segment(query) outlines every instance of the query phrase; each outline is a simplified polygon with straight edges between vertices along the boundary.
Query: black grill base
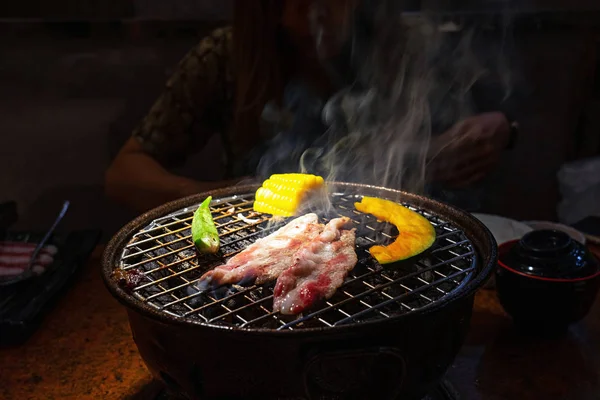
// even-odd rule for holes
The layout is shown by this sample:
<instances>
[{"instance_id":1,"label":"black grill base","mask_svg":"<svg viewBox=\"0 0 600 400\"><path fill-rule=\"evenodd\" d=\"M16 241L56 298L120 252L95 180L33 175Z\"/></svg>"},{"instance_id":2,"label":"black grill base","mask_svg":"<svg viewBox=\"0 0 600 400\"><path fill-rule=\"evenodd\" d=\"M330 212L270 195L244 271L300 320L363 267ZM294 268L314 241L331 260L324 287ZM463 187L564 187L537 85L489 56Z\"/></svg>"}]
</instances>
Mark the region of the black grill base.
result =
<instances>
[{"instance_id":1,"label":"black grill base","mask_svg":"<svg viewBox=\"0 0 600 400\"><path fill-rule=\"evenodd\" d=\"M447 380L443 380L430 394L426 396L423 400L461 400L462 398L457 391L452 383ZM179 400L176 398L174 398L167 393L166 389L163 389L153 400ZM295 399L285 399L288 400L297 400ZM299 400L305 400L303 399L296 399Z\"/></svg>"},{"instance_id":2,"label":"black grill base","mask_svg":"<svg viewBox=\"0 0 600 400\"><path fill-rule=\"evenodd\" d=\"M430 395L426 396L423 400L459 400L462 398L457 391L453 385L447 380L443 380Z\"/></svg>"},{"instance_id":3,"label":"black grill base","mask_svg":"<svg viewBox=\"0 0 600 400\"><path fill-rule=\"evenodd\" d=\"M418 259L389 270L368 264L373 270L358 276L336 293L348 297L314 310L309 320L318 326L308 326L308 315L292 321L293 325L270 311L268 295L256 300L248 287L223 299L209 299L200 307L190 302L193 297L208 296L204 291L197 295L177 293L194 284L209 260L199 260L188 237L189 223L194 206L210 194L215 200L214 206L223 236L232 252L239 250L241 243L266 232L259 229L235 214L239 207L250 210L254 186L226 189L183 199L158 208L140 217L119 232L106 249L103 261L103 277L110 291L127 307L132 333L141 356L152 375L166 384L171 393L198 400L255 398L291 400L310 394L312 399L343 398L351 395L353 399L398 397L404 400L423 400L424 395L438 384L458 353L468 333L475 292L493 272L497 260L496 245L489 231L473 217L449 206L407 193L369 186L332 183L332 195L345 197L337 203L347 213L354 213L352 203L362 196L382 197L409 204L430 217L440 230L435 247ZM118 286L112 276L117 264L120 268L157 276L134 289L135 294L131 295ZM375 227L356 219L356 224L370 229L374 243L379 243L378 234L387 232L385 227ZM441 390L430 394L430 398L453 398L444 385ZM247 304L228 304L234 295L243 296ZM349 285L354 283L370 288L360 292L350 291ZM369 281L361 282L365 275L382 278L374 285ZM229 199L239 201L247 199L230 211ZM236 237L250 229L257 230L242 237ZM410 270L405 275L400 267ZM180 254L189 249L192 254ZM205 315L209 308L214 312Z\"/></svg>"}]
</instances>

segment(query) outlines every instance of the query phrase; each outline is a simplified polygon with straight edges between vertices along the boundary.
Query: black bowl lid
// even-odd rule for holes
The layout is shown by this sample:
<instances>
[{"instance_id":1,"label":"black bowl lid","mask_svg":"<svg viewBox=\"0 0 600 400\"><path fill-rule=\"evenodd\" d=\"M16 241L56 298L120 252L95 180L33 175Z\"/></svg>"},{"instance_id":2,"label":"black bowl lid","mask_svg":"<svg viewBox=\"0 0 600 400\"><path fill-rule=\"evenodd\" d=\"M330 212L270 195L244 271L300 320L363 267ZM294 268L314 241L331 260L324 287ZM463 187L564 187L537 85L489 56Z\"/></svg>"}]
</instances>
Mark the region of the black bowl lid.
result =
<instances>
[{"instance_id":1,"label":"black bowl lid","mask_svg":"<svg viewBox=\"0 0 600 400\"><path fill-rule=\"evenodd\" d=\"M500 260L504 264L518 272L536 277L563 279L577 279L590 277L599 272L599 266L597 261L584 245L574 240L565 232L554 230L539 230L528 233L520 240L505 254L501 256Z\"/></svg>"}]
</instances>

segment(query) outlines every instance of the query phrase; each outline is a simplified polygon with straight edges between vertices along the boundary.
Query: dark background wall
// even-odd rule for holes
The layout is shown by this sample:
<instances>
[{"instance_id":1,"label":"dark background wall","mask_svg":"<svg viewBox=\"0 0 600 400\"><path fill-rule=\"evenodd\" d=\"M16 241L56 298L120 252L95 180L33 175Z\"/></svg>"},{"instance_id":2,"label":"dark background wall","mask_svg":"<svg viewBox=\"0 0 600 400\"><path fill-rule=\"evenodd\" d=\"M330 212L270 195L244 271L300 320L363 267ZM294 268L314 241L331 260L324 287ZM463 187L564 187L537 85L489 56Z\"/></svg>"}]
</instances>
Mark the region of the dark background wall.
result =
<instances>
[{"instance_id":1,"label":"dark background wall","mask_svg":"<svg viewBox=\"0 0 600 400\"><path fill-rule=\"evenodd\" d=\"M229 15L232 0L215 1L209 0L53 0L24 0L22 1L6 1L0 4L0 18L46 18L69 19L87 18L94 19L120 19L146 17L196 19L221 19ZM445 7L451 9L461 8L466 9L496 9L500 7L508 7L529 10L555 10L559 9L576 10L600 9L600 3L595 0L579 0L575 1L561 0L405 0L403 4L408 4L411 8L428 7Z\"/></svg>"},{"instance_id":2,"label":"dark background wall","mask_svg":"<svg viewBox=\"0 0 600 400\"><path fill-rule=\"evenodd\" d=\"M7 1L0 3L0 18L34 18L57 19L119 19L142 18L175 18L205 20L226 18L230 13L231 0L216 1L206 0L170 0L166 1L160 0L25 0L21 1Z\"/></svg>"},{"instance_id":3,"label":"dark background wall","mask_svg":"<svg viewBox=\"0 0 600 400\"><path fill-rule=\"evenodd\" d=\"M21 215L20 227L45 229L62 199L71 199L74 205L66 223L72 227L102 227L108 235L133 216L106 200L103 195L103 174L115 152L161 91L165 81L181 57L208 31L229 17L230 1L154 0L54 1L24 0L20 2L0 2L0 66L0 185L0 201L17 200ZM523 60L522 72L533 93L522 121L522 138L514 153L507 154L496 174L487 211L522 219L555 219L559 195L555 172L565 161L598 154L598 99L600 95L596 81L599 18L588 13L535 20L517 32L518 56ZM218 168L218 143L212 142L204 153L195 156L184 171L211 177ZM69 24L57 23L56 19L71 20ZM25 18L42 17L39 21Z\"/></svg>"}]
</instances>

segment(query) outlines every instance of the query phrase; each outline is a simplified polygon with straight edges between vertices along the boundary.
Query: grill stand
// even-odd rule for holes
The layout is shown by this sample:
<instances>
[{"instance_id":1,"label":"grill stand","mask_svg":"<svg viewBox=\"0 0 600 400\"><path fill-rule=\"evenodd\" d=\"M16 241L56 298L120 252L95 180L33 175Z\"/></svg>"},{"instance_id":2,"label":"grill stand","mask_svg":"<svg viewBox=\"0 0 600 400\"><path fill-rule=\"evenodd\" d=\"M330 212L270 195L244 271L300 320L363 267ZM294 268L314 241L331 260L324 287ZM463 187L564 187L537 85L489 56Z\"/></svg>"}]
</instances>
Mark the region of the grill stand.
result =
<instances>
[{"instance_id":1,"label":"grill stand","mask_svg":"<svg viewBox=\"0 0 600 400\"><path fill-rule=\"evenodd\" d=\"M445 379L431 392L431 393L423 398L423 400L462 400L462 398L451 382ZM163 388L153 399L156 400L181 400L169 395L166 389ZM282 399L277 400L306 400L301 398Z\"/></svg>"},{"instance_id":2,"label":"grill stand","mask_svg":"<svg viewBox=\"0 0 600 400\"><path fill-rule=\"evenodd\" d=\"M108 288L127 308L134 339L144 361L155 378L163 381L172 393L182 393L186 399L243 398L290 399L307 396L307 366L312 377L312 398L342 398L350 392L357 398L390 398L394 392L404 400L419 400L442 378L456 356L468 333L475 291L483 285L492 272L497 258L496 245L490 232L472 216L446 205L416 195L365 185L330 183L335 193L357 199L363 196L375 196L408 203L450 234L460 236L451 240L440 231L434 248L399 272L364 264L361 272L378 276L379 282L369 282L376 290L364 289L365 283L355 275L348 276L362 291L355 292L344 284L337 293L347 300L333 298L308 320L284 321L281 316L270 314L269 293L258 293L256 298L241 289L237 296L250 296L246 304L226 303L214 298L199 304L190 304L186 297L172 298L181 288L165 282L179 279L180 285L188 286L194 278L191 273L202 274L201 266L184 264L195 257L182 258L181 246L186 246L186 226L174 227L182 221L150 226L192 209L208 195L218 200L212 205L216 207L226 198L239 200L257 187L229 188L183 199L155 209L133 221L119 232L107 247L103 262L103 276ZM368 366L364 385L356 390L353 369L343 362L330 366L344 372L341 376L309 367L315 356L326 356L336 351L350 354L373 349L391 349L397 360L389 370L378 363ZM148 248L126 259L124 251L139 245L164 249L147 264L162 262L153 273L166 275L153 277L145 288L157 287L157 296L143 300L117 286L111 277L116 266L136 268L149 259ZM399 388L377 387L377 377L382 368L386 377L404 370L404 377L395 381ZM232 237L245 228L234 218L223 235ZM196 308L204 305L215 311L206 322ZM225 244L246 246L243 236ZM176 304L153 303L165 295ZM244 324L240 317L249 322L261 317L260 324ZM383 231L393 237L384 227L377 227L373 233ZM172 258L168 263L161 259L166 254ZM142 238L149 230L154 238ZM243 313L249 309L256 310L250 316ZM179 235L179 242L172 242L173 235ZM393 294L386 291L390 286L395 286ZM443 260L430 262L433 256ZM377 293L375 298L361 297ZM176 305L180 308L166 310Z\"/></svg>"}]
</instances>

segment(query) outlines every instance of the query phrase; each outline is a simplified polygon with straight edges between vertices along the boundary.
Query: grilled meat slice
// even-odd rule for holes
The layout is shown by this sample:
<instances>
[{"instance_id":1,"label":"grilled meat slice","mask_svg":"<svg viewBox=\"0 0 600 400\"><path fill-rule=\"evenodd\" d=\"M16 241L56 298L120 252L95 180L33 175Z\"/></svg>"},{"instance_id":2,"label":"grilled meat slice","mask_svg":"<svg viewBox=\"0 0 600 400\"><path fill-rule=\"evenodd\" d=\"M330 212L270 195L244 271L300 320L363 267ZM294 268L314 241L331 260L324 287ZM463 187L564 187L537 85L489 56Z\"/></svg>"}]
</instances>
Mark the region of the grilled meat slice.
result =
<instances>
[{"instance_id":1,"label":"grilled meat slice","mask_svg":"<svg viewBox=\"0 0 600 400\"><path fill-rule=\"evenodd\" d=\"M255 282L259 284L277 279L281 273L292 265L294 254L301 245L315 238L323 231L324 225L318 223L318 215L310 213L293 220L286 225L270 235L258 240L240 253L228 260L226 264L217 267L203 275L200 282L200 286L207 285L217 286L226 284Z\"/></svg>"},{"instance_id":2,"label":"grilled meat slice","mask_svg":"<svg viewBox=\"0 0 600 400\"><path fill-rule=\"evenodd\" d=\"M321 234L310 242L303 245L294 256L294 264L280 275L275 285L273 311L288 315L297 314L312 306L316 302L323 299L329 299L342 284L348 272L352 270L357 262L357 256L355 250L355 229L347 230L343 229L349 222L349 218L338 218L330 221Z\"/></svg>"},{"instance_id":3,"label":"grilled meat slice","mask_svg":"<svg viewBox=\"0 0 600 400\"><path fill-rule=\"evenodd\" d=\"M112 274L112 278L116 280L121 288L127 292L131 294L136 287L145 279L146 279L143 273L136 269L126 270L119 268L114 270Z\"/></svg>"}]
</instances>

